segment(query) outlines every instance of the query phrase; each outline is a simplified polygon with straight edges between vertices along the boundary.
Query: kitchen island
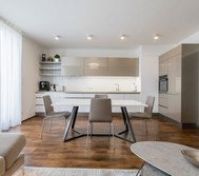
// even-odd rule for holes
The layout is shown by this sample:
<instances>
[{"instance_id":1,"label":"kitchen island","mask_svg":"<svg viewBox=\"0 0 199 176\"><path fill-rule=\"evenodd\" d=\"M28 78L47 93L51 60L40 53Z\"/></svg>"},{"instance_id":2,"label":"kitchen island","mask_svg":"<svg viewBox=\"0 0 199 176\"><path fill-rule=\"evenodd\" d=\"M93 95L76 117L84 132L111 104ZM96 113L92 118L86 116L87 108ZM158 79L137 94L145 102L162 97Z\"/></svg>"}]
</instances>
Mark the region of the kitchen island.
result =
<instances>
[{"instance_id":1,"label":"kitchen island","mask_svg":"<svg viewBox=\"0 0 199 176\"><path fill-rule=\"evenodd\" d=\"M95 94L107 94L109 98L119 100L135 100L140 101L140 92L134 91L64 91L66 92L60 91L56 91L58 92L52 91L40 91L36 92L36 114L40 115L44 113L43 99L41 98L46 95L50 95L54 104L55 104L54 108L56 112L63 111L71 111L73 107L67 106L67 101L71 101L71 98L74 102L74 99L84 99L89 99L93 98ZM88 113L89 111L89 107L87 106L83 107L82 106L79 110L80 113ZM140 108L138 107L130 107L128 110L132 112L139 111L140 111ZM116 107L113 107L112 112L115 113L121 112L120 108Z\"/></svg>"}]
</instances>

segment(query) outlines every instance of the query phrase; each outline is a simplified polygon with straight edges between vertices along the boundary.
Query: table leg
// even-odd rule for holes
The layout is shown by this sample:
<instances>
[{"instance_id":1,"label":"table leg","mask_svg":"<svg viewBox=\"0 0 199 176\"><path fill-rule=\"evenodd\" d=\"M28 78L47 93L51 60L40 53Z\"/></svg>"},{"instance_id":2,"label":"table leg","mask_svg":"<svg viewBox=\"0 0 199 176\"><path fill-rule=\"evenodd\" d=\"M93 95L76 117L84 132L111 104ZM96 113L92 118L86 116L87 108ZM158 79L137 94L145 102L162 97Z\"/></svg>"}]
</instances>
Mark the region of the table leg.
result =
<instances>
[{"instance_id":1,"label":"table leg","mask_svg":"<svg viewBox=\"0 0 199 176\"><path fill-rule=\"evenodd\" d=\"M126 118L125 111L124 107L121 107L122 116L125 128L124 130L118 133L118 134L122 134L128 132L129 129L128 126Z\"/></svg>"},{"instance_id":2,"label":"table leg","mask_svg":"<svg viewBox=\"0 0 199 176\"><path fill-rule=\"evenodd\" d=\"M75 125L78 112L79 107L78 106L74 106L72 112L73 119L72 117L73 120L72 125L72 129L74 129Z\"/></svg>"},{"instance_id":3,"label":"table leg","mask_svg":"<svg viewBox=\"0 0 199 176\"><path fill-rule=\"evenodd\" d=\"M78 106L74 106L72 110L71 116L70 116L65 129L64 136L64 142L75 139L80 137L85 136L85 134L81 134L81 133L74 130L76 120L78 112L78 108L79 108Z\"/></svg>"},{"instance_id":4,"label":"table leg","mask_svg":"<svg viewBox=\"0 0 199 176\"><path fill-rule=\"evenodd\" d=\"M125 126L125 130L121 132L116 135L115 136L124 140L131 142L136 142L136 140L132 126L130 122L130 120L127 109L125 106L122 106L121 109L123 117L124 124Z\"/></svg>"}]
</instances>

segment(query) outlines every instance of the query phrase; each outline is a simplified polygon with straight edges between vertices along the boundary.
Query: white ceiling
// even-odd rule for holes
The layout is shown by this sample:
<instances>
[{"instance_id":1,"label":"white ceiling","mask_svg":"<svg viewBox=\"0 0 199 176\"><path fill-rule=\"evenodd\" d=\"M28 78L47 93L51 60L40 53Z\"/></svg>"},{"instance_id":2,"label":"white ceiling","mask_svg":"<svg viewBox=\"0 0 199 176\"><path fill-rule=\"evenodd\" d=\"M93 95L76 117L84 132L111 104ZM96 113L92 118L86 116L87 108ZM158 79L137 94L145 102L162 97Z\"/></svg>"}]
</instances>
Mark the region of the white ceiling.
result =
<instances>
[{"instance_id":1,"label":"white ceiling","mask_svg":"<svg viewBox=\"0 0 199 176\"><path fill-rule=\"evenodd\" d=\"M199 30L199 0L0 0L0 15L1 17L18 26L25 34L46 47L50 47L87 48L129 48L144 44L172 44L181 41L182 39ZM155 42L152 37L156 32L162 36L160 40ZM124 41L120 41L119 36L122 34L126 34L129 38ZM93 34L95 39L91 41L86 41L86 35ZM58 41L53 40L55 35L61 35L62 39Z\"/></svg>"}]
</instances>

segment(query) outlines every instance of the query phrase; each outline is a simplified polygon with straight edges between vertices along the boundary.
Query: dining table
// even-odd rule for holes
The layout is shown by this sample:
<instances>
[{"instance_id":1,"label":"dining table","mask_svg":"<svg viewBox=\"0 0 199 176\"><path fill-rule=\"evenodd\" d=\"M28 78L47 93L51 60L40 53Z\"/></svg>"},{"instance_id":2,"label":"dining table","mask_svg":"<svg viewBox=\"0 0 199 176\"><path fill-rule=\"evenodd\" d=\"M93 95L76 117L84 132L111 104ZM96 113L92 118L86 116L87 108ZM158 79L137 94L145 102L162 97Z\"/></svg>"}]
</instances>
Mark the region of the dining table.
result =
<instances>
[{"instance_id":1,"label":"dining table","mask_svg":"<svg viewBox=\"0 0 199 176\"><path fill-rule=\"evenodd\" d=\"M74 98L69 98L63 102L58 104L54 103L53 106L59 106L57 105L67 106L71 106L72 108L71 114L67 123L65 129L63 140L65 142L72 140L73 140L80 137L87 136L87 135L86 131L82 130L76 129L76 123L78 115L78 111L80 107L90 107L91 99L92 98L80 98L72 99ZM114 136L121 139L132 143L135 142L136 142L136 140L132 124L131 125L128 111L128 107L147 107L147 104L141 102L136 100L126 100L116 99L112 99L111 101L112 107L120 107L122 119L123 121L123 129L120 130L116 132Z\"/></svg>"}]
</instances>

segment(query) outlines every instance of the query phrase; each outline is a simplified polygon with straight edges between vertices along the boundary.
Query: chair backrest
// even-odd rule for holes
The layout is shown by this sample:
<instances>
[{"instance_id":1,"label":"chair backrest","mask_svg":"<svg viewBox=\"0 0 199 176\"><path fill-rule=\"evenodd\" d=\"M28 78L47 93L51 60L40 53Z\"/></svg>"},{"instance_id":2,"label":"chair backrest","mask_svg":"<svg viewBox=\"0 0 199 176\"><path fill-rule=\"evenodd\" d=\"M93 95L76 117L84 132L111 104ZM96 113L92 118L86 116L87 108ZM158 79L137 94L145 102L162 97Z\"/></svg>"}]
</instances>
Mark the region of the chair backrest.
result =
<instances>
[{"instance_id":1,"label":"chair backrest","mask_svg":"<svg viewBox=\"0 0 199 176\"><path fill-rule=\"evenodd\" d=\"M92 98L91 101L89 117L89 121L92 122L112 122L112 110L111 99L105 98Z\"/></svg>"},{"instance_id":2,"label":"chair backrest","mask_svg":"<svg viewBox=\"0 0 199 176\"><path fill-rule=\"evenodd\" d=\"M43 97L44 107L45 111L45 115L47 115L52 112L54 112L54 109L52 105L52 101L50 96L48 95L44 96Z\"/></svg>"},{"instance_id":3,"label":"chair backrest","mask_svg":"<svg viewBox=\"0 0 199 176\"><path fill-rule=\"evenodd\" d=\"M151 114L152 116L153 106L154 108L155 97L151 96L148 96L146 102L146 103L148 106L144 108L144 112L148 114Z\"/></svg>"},{"instance_id":4,"label":"chair backrest","mask_svg":"<svg viewBox=\"0 0 199 176\"><path fill-rule=\"evenodd\" d=\"M108 98L108 95L104 94L97 94L93 97L96 98Z\"/></svg>"}]
</instances>

